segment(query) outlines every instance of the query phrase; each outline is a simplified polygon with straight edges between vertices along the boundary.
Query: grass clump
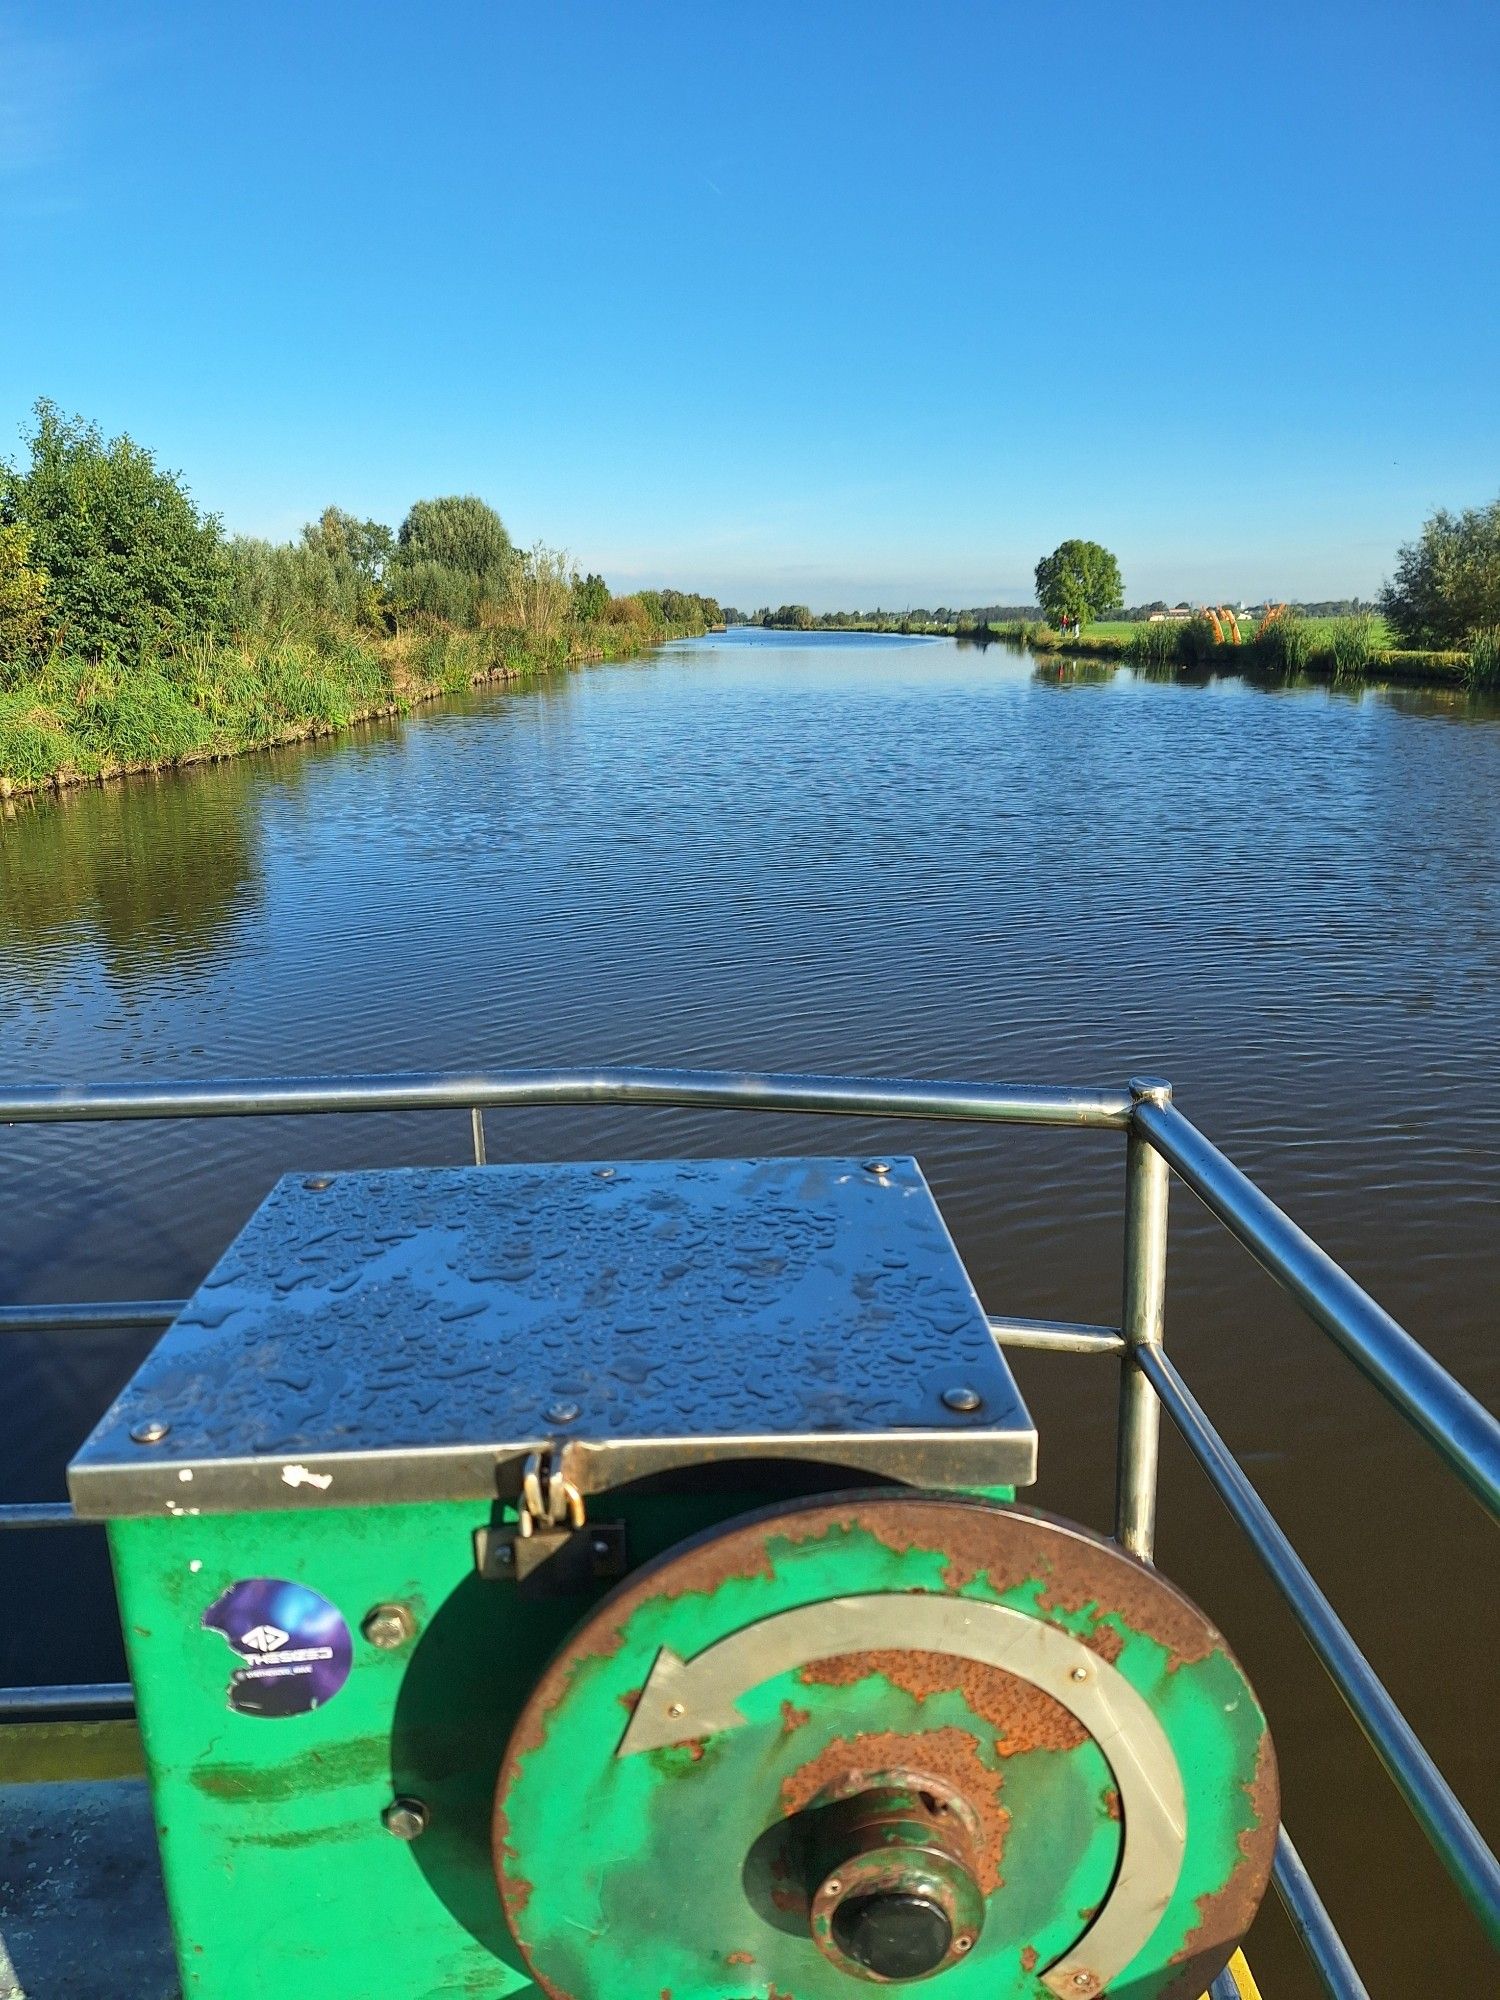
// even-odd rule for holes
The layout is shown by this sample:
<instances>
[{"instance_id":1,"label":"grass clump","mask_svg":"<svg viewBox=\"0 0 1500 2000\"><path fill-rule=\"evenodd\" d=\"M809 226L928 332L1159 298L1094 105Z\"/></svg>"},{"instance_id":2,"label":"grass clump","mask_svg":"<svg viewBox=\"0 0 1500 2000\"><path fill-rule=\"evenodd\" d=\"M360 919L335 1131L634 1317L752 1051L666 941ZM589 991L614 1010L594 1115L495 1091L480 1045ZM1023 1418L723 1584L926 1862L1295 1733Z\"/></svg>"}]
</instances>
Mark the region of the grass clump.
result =
<instances>
[{"instance_id":1,"label":"grass clump","mask_svg":"<svg viewBox=\"0 0 1500 2000\"><path fill-rule=\"evenodd\" d=\"M1335 677L1342 680L1362 677L1379 654L1380 628L1375 618L1368 613L1337 618L1333 621L1329 639Z\"/></svg>"},{"instance_id":2,"label":"grass clump","mask_svg":"<svg viewBox=\"0 0 1500 2000\"><path fill-rule=\"evenodd\" d=\"M1468 686L1479 688L1500 688L1500 625L1478 629L1470 635L1469 658L1465 676Z\"/></svg>"},{"instance_id":3,"label":"grass clump","mask_svg":"<svg viewBox=\"0 0 1500 2000\"><path fill-rule=\"evenodd\" d=\"M1125 657L1131 664L1149 668L1157 668L1177 664L1180 658L1179 635L1181 628L1180 623L1163 620L1154 623L1147 621L1134 627L1127 642Z\"/></svg>"},{"instance_id":4,"label":"grass clump","mask_svg":"<svg viewBox=\"0 0 1500 2000\"><path fill-rule=\"evenodd\" d=\"M1314 650L1313 638L1306 619L1293 610L1264 621L1255 633L1250 649L1256 664L1272 672L1291 675L1305 671Z\"/></svg>"}]
</instances>

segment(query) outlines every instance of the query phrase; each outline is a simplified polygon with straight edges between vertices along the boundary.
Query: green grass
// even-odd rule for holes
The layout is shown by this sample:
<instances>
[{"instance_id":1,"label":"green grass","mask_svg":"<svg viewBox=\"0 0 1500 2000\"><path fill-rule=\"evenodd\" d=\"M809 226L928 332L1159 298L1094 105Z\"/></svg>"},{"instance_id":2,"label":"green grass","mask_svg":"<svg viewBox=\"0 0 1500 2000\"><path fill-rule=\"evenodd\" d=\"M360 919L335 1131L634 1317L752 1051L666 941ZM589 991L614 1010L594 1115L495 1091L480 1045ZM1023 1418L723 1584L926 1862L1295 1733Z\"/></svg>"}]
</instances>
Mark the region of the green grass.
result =
<instances>
[{"instance_id":1,"label":"green grass","mask_svg":"<svg viewBox=\"0 0 1500 2000\"><path fill-rule=\"evenodd\" d=\"M240 644L197 641L175 655L144 655L131 661L87 662L55 654L34 668L0 670L0 797L53 785L170 767L321 735L499 677L518 681L580 661L628 656L677 633L603 624L572 628L570 634L532 647L518 632L497 628L431 628L387 639L338 633L335 628L314 637L270 637Z\"/></svg>"}]
</instances>

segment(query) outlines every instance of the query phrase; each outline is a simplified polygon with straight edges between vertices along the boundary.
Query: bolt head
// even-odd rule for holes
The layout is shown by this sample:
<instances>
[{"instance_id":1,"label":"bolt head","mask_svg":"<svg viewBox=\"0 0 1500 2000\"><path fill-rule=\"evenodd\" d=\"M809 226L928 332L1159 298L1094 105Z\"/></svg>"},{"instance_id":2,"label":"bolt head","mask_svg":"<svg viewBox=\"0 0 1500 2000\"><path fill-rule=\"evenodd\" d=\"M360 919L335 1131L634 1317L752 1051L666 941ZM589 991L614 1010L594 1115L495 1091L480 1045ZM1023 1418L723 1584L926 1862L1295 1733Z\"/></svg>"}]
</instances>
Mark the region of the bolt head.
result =
<instances>
[{"instance_id":1,"label":"bolt head","mask_svg":"<svg viewBox=\"0 0 1500 2000\"><path fill-rule=\"evenodd\" d=\"M558 1425L565 1425L575 1422L581 1414L580 1406L577 1402L566 1399L559 1399L548 1406L545 1415L547 1422Z\"/></svg>"},{"instance_id":2,"label":"bolt head","mask_svg":"<svg viewBox=\"0 0 1500 2000\"><path fill-rule=\"evenodd\" d=\"M331 1185L331 1178L326 1176L315 1176L306 1178L303 1183L304 1188L309 1191L318 1192L327 1190Z\"/></svg>"},{"instance_id":3,"label":"bolt head","mask_svg":"<svg viewBox=\"0 0 1500 2000\"><path fill-rule=\"evenodd\" d=\"M968 1384L956 1384L944 1390L941 1399L946 1408L959 1413L969 1413L979 1409L983 1400L979 1392Z\"/></svg>"},{"instance_id":4,"label":"bolt head","mask_svg":"<svg viewBox=\"0 0 1500 2000\"><path fill-rule=\"evenodd\" d=\"M889 1175L891 1171L891 1163L887 1161L878 1159L873 1159L865 1162L865 1170L876 1177L884 1177Z\"/></svg>"},{"instance_id":5,"label":"bolt head","mask_svg":"<svg viewBox=\"0 0 1500 2000\"><path fill-rule=\"evenodd\" d=\"M1089 1670L1085 1667L1080 1665L1072 1670L1071 1677L1074 1682L1085 1682L1089 1677Z\"/></svg>"},{"instance_id":6,"label":"bolt head","mask_svg":"<svg viewBox=\"0 0 1500 2000\"><path fill-rule=\"evenodd\" d=\"M395 1837L407 1841L415 1840L426 1830L429 1819L428 1807L423 1801L409 1797L398 1797L383 1809L381 1818L384 1828Z\"/></svg>"},{"instance_id":7,"label":"bolt head","mask_svg":"<svg viewBox=\"0 0 1500 2000\"><path fill-rule=\"evenodd\" d=\"M170 1424L165 1420L153 1418L142 1421L131 1428L129 1435L134 1442L141 1445L154 1445L164 1440L170 1431Z\"/></svg>"},{"instance_id":8,"label":"bolt head","mask_svg":"<svg viewBox=\"0 0 1500 2000\"><path fill-rule=\"evenodd\" d=\"M417 1628L416 1619L408 1606L402 1603L389 1602L376 1605L365 1616L361 1625L362 1634L369 1643L382 1650L396 1650L410 1641L415 1635Z\"/></svg>"}]
</instances>

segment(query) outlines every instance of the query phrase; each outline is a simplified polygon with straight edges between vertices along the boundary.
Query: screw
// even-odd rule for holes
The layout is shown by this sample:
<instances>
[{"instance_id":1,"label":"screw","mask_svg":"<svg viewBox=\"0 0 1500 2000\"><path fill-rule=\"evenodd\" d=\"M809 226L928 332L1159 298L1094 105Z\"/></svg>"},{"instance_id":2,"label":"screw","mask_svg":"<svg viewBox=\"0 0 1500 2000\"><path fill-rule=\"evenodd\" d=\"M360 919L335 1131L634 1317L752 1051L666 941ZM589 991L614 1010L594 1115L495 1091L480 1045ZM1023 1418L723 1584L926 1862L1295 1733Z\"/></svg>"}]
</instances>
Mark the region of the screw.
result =
<instances>
[{"instance_id":1,"label":"screw","mask_svg":"<svg viewBox=\"0 0 1500 2000\"><path fill-rule=\"evenodd\" d=\"M876 1159L864 1162L865 1170L875 1176L882 1177L889 1175L891 1171L891 1165L888 1161Z\"/></svg>"},{"instance_id":2,"label":"screw","mask_svg":"<svg viewBox=\"0 0 1500 2000\"><path fill-rule=\"evenodd\" d=\"M602 1559L608 1558L611 1553L611 1546L608 1540L602 1537L596 1537L592 1543L592 1551L595 1557Z\"/></svg>"},{"instance_id":3,"label":"screw","mask_svg":"<svg viewBox=\"0 0 1500 2000\"><path fill-rule=\"evenodd\" d=\"M328 1176L306 1178L303 1183L304 1188L309 1191L318 1192L324 1191L330 1187L332 1181Z\"/></svg>"},{"instance_id":4,"label":"screw","mask_svg":"<svg viewBox=\"0 0 1500 2000\"><path fill-rule=\"evenodd\" d=\"M1074 1682L1085 1682L1089 1677L1089 1670L1084 1666L1079 1665L1072 1670L1071 1677Z\"/></svg>"},{"instance_id":5,"label":"screw","mask_svg":"<svg viewBox=\"0 0 1500 2000\"><path fill-rule=\"evenodd\" d=\"M596 1176L603 1179L615 1178L616 1170L611 1167L603 1167L595 1169Z\"/></svg>"},{"instance_id":6,"label":"screw","mask_svg":"<svg viewBox=\"0 0 1500 2000\"><path fill-rule=\"evenodd\" d=\"M843 1886L841 1879L835 1876L826 1881L822 1893L827 1896L837 1896L842 1892Z\"/></svg>"},{"instance_id":7,"label":"screw","mask_svg":"<svg viewBox=\"0 0 1500 2000\"><path fill-rule=\"evenodd\" d=\"M981 1406L982 1398L977 1390L968 1385L960 1384L949 1387L943 1392L941 1399L944 1405L952 1411L964 1413L972 1412Z\"/></svg>"},{"instance_id":8,"label":"screw","mask_svg":"<svg viewBox=\"0 0 1500 2000\"><path fill-rule=\"evenodd\" d=\"M958 1937L955 1941L955 1950L959 1953L966 1953L971 1949L975 1941L974 1936L965 1934Z\"/></svg>"},{"instance_id":9,"label":"screw","mask_svg":"<svg viewBox=\"0 0 1500 2000\"><path fill-rule=\"evenodd\" d=\"M549 1423L560 1425L569 1424L577 1420L581 1413L580 1406L574 1401L564 1399L553 1402L547 1409L545 1415Z\"/></svg>"},{"instance_id":10,"label":"screw","mask_svg":"<svg viewBox=\"0 0 1500 2000\"><path fill-rule=\"evenodd\" d=\"M395 1650L408 1642L414 1637L417 1627L415 1618L409 1607L402 1603L387 1602L375 1605L365 1616L361 1625L362 1634L369 1643L383 1650Z\"/></svg>"},{"instance_id":11,"label":"screw","mask_svg":"<svg viewBox=\"0 0 1500 2000\"><path fill-rule=\"evenodd\" d=\"M667 1709L668 1717L675 1720L683 1717L685 1713L685 1705L680 1702L672 1702Z\"/></svg>"},{"instance_id":12,"label":"screw","mask_svg":"<svg viewBox=\"0 0 1500 2000\"><path fill-rule=\"evenodd\" d=\"M132 1440L141 1445L154 1445L165 1439L170 1430L170 1424L164 1420L154 1418L143 1421L132 1427L129 1434Z\"/></svg>"},{"instance_id":13,"label":"screw","mask_svg":"<svg viewBox=\"0 0 1500 2000\"><path fill-rule=\"evenodd\" d=\"M513 1566L515 1559L514 1543L506 1542L501 1544L497 1552L497 1559L502 1566Z\"/></svg>"},{"instance_id":14,"label":"screw","mask_svg":"<svg viewBox=\"0 0 1500 2000\"><path fill-rule=\"evenodd\" d=\"M397 1838L407 1841L415 1840L426 1830L429 1819L429 1810L425 1803L417 1799L403 1796L395 1799L382 1810L381 1819L385 1829Z\"/></svg>"}]
</instances>

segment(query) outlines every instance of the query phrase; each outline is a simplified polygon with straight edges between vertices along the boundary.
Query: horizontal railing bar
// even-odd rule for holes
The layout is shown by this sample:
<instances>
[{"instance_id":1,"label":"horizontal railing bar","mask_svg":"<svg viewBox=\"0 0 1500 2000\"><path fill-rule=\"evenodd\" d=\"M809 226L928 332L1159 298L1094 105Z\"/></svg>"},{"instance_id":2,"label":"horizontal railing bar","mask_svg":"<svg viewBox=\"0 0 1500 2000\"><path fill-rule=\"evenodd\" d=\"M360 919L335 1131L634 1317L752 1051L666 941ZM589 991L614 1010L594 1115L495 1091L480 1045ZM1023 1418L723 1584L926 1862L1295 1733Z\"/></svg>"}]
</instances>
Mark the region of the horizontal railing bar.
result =
<instances>
[{"instance_id":1,"label":"horizontal railing bar","mask_svg":"<svg viewBox=\"0 0 1500 2000\"><path fill-rule=\"evenodd\" d=\"M171 1324L184 1308L185 1300L157 1300L0 1306L0 1333L41 1333L128 1330L160 1330Z\"/></svg>"},{"instance_id":2,"label":"horizontal railing bar","mask_svg":"<svg viewBox=\"0 0 1500 2000\"><path fill-rule=\"evenodd\" d=\"M1297 1851L1283 1825L1278 1832L1272 1875L1280 1900L1330 2000L1370 2000L1370 1996Z\"/></svg>"},{"instance_id":3,"label":"horizontal railing bar","mask_svg":"<svg viewBox=\"0 0 1500 2000\"><path fill-rule=\"evenodd\" d=\"M1128 1090L1032 1086L665 1068L606 1067L597 1069L546 1069L158 1084L20 1086L0 1088L0 1122L42 1123L218 1116L284 1115L565 1104L629 1104L1126 1129L1132 1101Z\"/></svg>"},{"instance_id":4,"label":"horizontal railing bar","mask_svg":"<svg viewBox=\"0 0 1500 2000\"><path fill-rule=\"evenodd\" d=\"M99 1524L81 1522L68 1501L33 1503L0 1503L0 1532L8 1530L47 1529Z\"/></svg>"},{"instance_id":5,"label":"horizontal railing bar","mask_svg":"<svg viewBox=\"0 0 1500 2000\"><path fill-rule=\"evenodd\" d=\"M1120 1329L1100 1325L989 1315L988 1322L991 1334L1001 1347L1054 1353L1115 1354L1123 1351L1125 1343Z\"/></svg>"},{"instance_id":6,"label":"horizontal railing bar","mask_svg":"<svg viewBox=\"0 0 1500 2000\"><path fill-rule=\"evenodd\" d=\"M1164 1350L1142 1348L1135 1357L1228 1510L1242 1529L1437 1855L1496 1942L1500 1944L1500 1865L1439 1770Z\"/></svg>"},{"instance_id":7,"label":"horizontal railing bar","mask_svg":"<svg viewBox=\"0 0 1500 2000\"><path fill-rule=\"evenodd\" d=\"M67 1684L33 1687L0 1687L0 1722L17 1722L43 1719L75 1711L84 1711L92 1715L133 1716L135 1703L132 1686L128 1682L116 1684L101 1683Z\"/></svg>"},{"instance_id":8,"label":"horizontal railing bar","mask_svg":"<svg viewBox=\"0 0 1500 2000\"><path fill-rule=\"evenodd\" d=\"M1142 1102L1136 1106L1135 1123L1202 1201L1254 1255L1428 1441L1492 1515L1500 1517L1500 1424L1389 1314L1173 1106Z\"/></svg>"}]
</instances>

